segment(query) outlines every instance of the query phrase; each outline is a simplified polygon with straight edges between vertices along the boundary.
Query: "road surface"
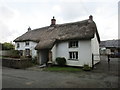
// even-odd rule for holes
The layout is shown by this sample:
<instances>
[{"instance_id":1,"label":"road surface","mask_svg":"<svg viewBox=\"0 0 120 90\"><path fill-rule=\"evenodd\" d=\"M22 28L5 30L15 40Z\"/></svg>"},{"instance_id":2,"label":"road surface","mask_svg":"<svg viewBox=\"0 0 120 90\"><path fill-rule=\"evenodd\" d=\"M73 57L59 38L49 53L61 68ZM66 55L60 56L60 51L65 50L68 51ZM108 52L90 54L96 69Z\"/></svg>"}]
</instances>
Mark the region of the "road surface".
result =
<instances>
[{"instance_id":1,"label":"road surface","mask_svg":"<svg viewBox=\"0 0 120 90\"><path fill-rule=\"evenodd\" d=\"M55 72L43 71L40 69L35 70L33 69L29 69L23 70L19 69L15 69L3 67L2 77L2 87L5 88L118 88L118 61L120 61L120 60L111 58L110 64L108 65L106 57L102 57L102 59L100 63L96 65L94 70L89 72L74 72L76 73L70 72Z\"/></svg>"}]
</instances>

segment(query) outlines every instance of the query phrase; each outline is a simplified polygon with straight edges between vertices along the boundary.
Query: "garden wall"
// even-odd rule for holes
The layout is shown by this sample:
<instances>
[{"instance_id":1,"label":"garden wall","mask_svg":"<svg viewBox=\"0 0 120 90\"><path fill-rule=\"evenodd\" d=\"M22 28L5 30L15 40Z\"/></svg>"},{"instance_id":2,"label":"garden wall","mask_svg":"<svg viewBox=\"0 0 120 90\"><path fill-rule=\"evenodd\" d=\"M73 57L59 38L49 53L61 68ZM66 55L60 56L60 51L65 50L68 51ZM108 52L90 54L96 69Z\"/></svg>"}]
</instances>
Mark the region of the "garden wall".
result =
<instances>
[{"instance_id":1,"label":"garden wall","mask_svg":"<svg viewBox=\"0 0 120 90\"><path fill-rule=\"evenodd\" d=\"M7 58L2 58L2 66L14 68L26 68L32 66L31 59L27 58L28 59L22 59L21 61L21 59Z\"/></svg>"}]
</instances>

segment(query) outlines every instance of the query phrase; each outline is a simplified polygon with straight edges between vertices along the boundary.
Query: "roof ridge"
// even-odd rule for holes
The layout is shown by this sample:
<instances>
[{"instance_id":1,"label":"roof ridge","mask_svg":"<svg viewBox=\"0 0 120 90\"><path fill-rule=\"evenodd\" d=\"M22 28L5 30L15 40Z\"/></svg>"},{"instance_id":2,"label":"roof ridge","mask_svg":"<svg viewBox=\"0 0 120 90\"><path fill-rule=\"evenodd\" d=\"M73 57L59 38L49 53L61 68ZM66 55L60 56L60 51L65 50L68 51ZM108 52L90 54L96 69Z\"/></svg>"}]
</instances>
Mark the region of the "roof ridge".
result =
<instances>
[{"instance_id":1,"label":"roof ridge","mask_svg":"<svg viewBox=\"0 0 120 90\"><path fill-rule=\"evenodd\" d=\"M67 23L57 24L55 25L61 25L72 24L83 22L88 21L90 19L85 19L85 20L72 22Z\"/></svg>"},{"instance_id":2,"label":"roof ridge","mask_svg":"<svg viewBox=\"0 0 120 90\"><path fill-rule=\"evenodd\" d=\"M57 24L53 26L43 26L45 27L37 28L30 31L36 30L39 30L45 28L53 27L56 26L69 25L79 23L81 23L89 20L90 19L87 19L83 20L74 22L64 23L61 24Z\"/></svg>"}]
</instances>

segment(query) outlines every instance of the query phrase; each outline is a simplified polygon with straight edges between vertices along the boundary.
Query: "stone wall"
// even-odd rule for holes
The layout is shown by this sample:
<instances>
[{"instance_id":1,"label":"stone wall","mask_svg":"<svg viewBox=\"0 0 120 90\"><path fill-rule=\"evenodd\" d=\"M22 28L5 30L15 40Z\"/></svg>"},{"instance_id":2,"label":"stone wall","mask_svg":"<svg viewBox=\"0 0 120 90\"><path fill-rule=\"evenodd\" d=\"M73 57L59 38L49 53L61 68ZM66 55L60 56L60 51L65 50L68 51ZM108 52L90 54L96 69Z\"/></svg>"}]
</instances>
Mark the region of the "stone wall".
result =
<instances>
[{"instance_id":1,"label":"stone wall","mask_svg":"<svg viewBox=\"0 0 120 90\"><path fill-rule=\"evenodd\" d=\"M23 60L19 59L7 58L3 58L2 61L2 66L13 68L19 68L17 69L22 68L26 68L32 66L31 59L21 59Z\"/></svg>"}]
</instances>

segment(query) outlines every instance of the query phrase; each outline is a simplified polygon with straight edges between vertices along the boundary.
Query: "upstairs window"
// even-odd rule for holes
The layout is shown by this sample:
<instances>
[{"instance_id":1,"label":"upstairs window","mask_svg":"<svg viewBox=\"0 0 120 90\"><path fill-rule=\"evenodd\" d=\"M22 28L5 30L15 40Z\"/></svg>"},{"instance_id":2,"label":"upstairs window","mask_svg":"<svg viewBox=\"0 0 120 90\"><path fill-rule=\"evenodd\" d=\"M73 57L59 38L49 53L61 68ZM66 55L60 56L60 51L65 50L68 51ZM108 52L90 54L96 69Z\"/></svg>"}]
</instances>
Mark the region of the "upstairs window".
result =
<instances>
[{"instance_id":1,"label":"upstairs window","mask_svg":"<svg viewBox=\"0 0 120 90\"><path fill-rule=\"evenodd\" d=\"M18 44L17 42L17 48L21 47L20 46L19 42Z\"/></svg>"},{"instance_id":2,"label":"upstairs window","mask_svg":"<svg viewBox=\"0 0 120 90\"><path fill-rule=\"evenodd\" d=\"M29 46L29 41L26 41L25 44L27 46Z\"/></svg>"},{"instance_id":3,"label":"upstairs window","mask_svg":"<svg viewBox=\"0 0 120 90\"><path fill-rule=\"evenodd\" d=\"M69 48L77 48L78 46L78 41L70 41L69 44Z\"/></svg>"},{"instance_id":4,"label":"upstairs window","mask_svg":"<svg viewBox=\"0 0 120 90\"><path fill-rule=\"evenodd\" d=\"M78 59L78 52L69 52L69 59L76 59L74 60Z\"/></svg>"}]
</instances>

